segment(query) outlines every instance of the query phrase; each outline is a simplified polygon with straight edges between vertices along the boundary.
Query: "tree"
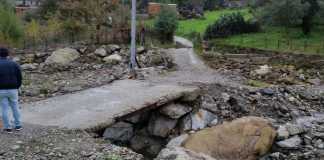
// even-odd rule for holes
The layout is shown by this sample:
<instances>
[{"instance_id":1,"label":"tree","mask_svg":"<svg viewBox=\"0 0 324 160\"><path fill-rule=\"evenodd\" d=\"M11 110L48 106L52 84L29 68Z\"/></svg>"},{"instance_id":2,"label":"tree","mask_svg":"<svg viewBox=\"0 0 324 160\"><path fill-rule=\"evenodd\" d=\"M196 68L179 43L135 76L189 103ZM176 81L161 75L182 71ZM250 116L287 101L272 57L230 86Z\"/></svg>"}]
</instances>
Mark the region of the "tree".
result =
<instances>
[{"instance_id":1,"label":"tree","mask_svg":"<svg viewBox=\"0 0 324 160\"><path fill-rule=\"evenodd\" d=\"M283 26L288 27L295 26L301 23L304 16L305 15L304 10L306 10L308 6L306 6L302 4L302 0L274 0L263 8L260 8L259 11L261 11L261 19L266 23L270 24Z\"/></svg>"},{"instance_id":2,"label":"tree","mask_svg":"<svg viewBox=\"0 0 324 160\"><path fill-rule=\"evenodd\" d=\"M302 29L304 34L306 34L306 35L310 33L313 25L313 22L314 18L319 11L320 10L319 1L320 0L305 0L301 3L303 3L310 6L308 8L305 12L305 14L302 19Z\"/></svg>"},{"instance_id":3,"label":"tree","mask_svg":"<svg viewBox=\"0 0 324 160\"><path fill-rule=\"evenodd\" d=\"M261 15L261 19L265 22L269 24L284 26L287 28L294 26L300 26L304 34L308 35L311 31L314 23L315 16L319 16L321 10L323 10L324 8L323 4L324 0L273 0L268 3L263 7L257 9L257 13L254 15Z\"/></svg>"}]
</instances>

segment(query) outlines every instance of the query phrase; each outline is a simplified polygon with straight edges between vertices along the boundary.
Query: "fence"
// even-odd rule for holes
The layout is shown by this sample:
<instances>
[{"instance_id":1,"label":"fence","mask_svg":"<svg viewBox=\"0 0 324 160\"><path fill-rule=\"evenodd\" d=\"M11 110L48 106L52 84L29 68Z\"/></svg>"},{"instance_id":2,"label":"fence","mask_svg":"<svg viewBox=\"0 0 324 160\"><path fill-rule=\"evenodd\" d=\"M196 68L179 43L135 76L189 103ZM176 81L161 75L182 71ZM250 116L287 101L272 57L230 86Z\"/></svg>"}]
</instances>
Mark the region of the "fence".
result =
<instances>
[{"instance_id":1,"label":"fence","mask_svg":"<svg viewBox=\"0 0 324 160\"><path fill-rule=\"evenodd\" d=\"M253 48L269 50L280 51L290 52L309 53L313 53L319 54L324 53L324 40L320 41L314 41L307 39L303 40L293 39L284 39L274 40L267 37L261 38L254 40L249 37L239 36L239 38L232 40L228 41L225 39L220 40L216 40L214 45L220 44L227 45L231 45L241 47Z\"/></svg>"},{"instance_id":2,"label":"fence","mask_svg":"<svg viewBox=\"0 0 324 160\"><path fill-rule=\"evenodd\" d=\"M126 43L130 41L130 29L128 28L107 28L103 29L99 30L101 31L87 30L85 31L80 34L70 33L58 33L54 35L50 36L45 35L40 37L37 40L29 37L24 37L22 45L23 49L36 49L41 48L43 49L54 48L58 46L67 46L72 45L76 43L91 44L110 44L112 43L117 44L122 43Z\"/></svg>"}]
</instances>

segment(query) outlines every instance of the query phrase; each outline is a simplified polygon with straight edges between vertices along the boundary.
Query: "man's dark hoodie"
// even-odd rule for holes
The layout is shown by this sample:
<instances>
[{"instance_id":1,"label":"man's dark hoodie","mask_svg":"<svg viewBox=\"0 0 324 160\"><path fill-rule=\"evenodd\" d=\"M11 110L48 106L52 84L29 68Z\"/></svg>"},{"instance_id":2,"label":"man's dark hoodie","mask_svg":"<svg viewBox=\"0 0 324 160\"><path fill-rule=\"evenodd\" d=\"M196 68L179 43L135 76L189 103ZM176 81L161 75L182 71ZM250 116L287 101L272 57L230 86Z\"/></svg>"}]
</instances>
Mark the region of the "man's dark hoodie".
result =
<instances>
[{"instance_id":1,"label":"man's dark hoodie","mask_svg":"<svg viewBox=\"0 0 324 160\"><path fill-rule=\"evenodd\" d=\"M0 48L0 90L13 89L18 89L21 87L22 81L22 76L20 66L16 63L8 59L7 59L9 52L8 50L4 48Z\"/></svg>"}]
</instances>

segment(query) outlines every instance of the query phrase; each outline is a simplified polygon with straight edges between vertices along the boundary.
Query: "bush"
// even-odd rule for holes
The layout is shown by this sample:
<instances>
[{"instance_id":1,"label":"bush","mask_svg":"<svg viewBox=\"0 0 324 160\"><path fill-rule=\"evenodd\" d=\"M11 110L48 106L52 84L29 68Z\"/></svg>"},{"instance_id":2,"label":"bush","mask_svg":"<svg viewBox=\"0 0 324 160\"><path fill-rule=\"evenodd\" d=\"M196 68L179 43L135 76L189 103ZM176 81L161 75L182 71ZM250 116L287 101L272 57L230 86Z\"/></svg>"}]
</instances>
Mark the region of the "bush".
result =
<instances>
[{"instance_id":1,"label":"bush","mask_svg":"<svg viewBox=\"0 0 324 160\"><path fill-rule=\"evenodd\" d=\"M23 31L22 26L19 21L19 20L16 16L12 8L7 8L7 6L2 6L2 4L0 4L0 43L12 44L16 44L20 41L23 36Z\"/></svg>"},{"instance_id":2,"label":"bush","mask_svg":"<svg viewBox=\"0 0 324 160\"><path fill-rule=\"evenodd\" d=\"M244 17L239 13L230 13L232 14L228 14L224 15L218 20L213 24L208 26L204 36L204 39L208 39L219 38L245 33L256 32L260 30L260 25L254 20L249 21L245 21Z\"/></svg>"},{"instance_id":3,"label":"bush","mask_svg":"<svg viewBox=\"0 0 324 160\"><path fill-rule=\"evenodd\" d=\"M173 10L166 7L163 7L160 13L154 23L154 31L157 33L158 37L162 43L167 42L173 41L173 37L176 30L178 26L178 22L177 13Z\"/></svg>"},{"instance_id":4,"label":"bush","mask_svg":"<svg viewBox=\"0 0 324 160\"><path fill-rule=\"evenodd\" d=\"M41 39L41 27L40 23L33 19L33 20L30 21L32 22L27 23L25 29L25 34L26 36L33 44L34 45L40 41Z\"/></svg>"},{"instance_id":5,"label":"bush","mask_svg":"<svg viewBox=\"0 0 324 160\"><path fill-rule=\"evenodd\" d=\"M245 32L248 33L259 32L261 29L261 25L257 19L251 19L246 22Z\"/></svg>"}]
</instances>

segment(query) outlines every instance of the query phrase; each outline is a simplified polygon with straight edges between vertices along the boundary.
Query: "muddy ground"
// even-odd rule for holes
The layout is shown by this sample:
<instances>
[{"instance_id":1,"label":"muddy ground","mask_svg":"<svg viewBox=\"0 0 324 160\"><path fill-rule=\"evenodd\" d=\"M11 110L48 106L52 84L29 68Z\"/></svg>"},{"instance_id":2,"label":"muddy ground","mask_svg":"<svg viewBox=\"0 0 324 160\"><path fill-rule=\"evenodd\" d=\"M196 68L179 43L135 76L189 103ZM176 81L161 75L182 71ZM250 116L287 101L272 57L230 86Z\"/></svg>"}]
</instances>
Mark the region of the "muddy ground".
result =
<instances>
[{"instance_id":1,"label":"muddy ground","mask_svg":"<svg viewBox=\"0 0 324 160\"><path fill-rule=\"evenodd\" d=\"M313 85L321 85L324 78L324 57L319 55L310 55L290 53L283 53L253 49L243 48L234 48L224 47L216 51L218 52L209 51L202 53L201 56L211 68L232 73L238 76L243 76L246 80L245 84L258 87L273 85L304 85L308 84ZM266 73L255 73L262 68L267 70Z\"/></svg>"}]
</instances>

